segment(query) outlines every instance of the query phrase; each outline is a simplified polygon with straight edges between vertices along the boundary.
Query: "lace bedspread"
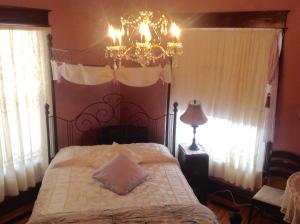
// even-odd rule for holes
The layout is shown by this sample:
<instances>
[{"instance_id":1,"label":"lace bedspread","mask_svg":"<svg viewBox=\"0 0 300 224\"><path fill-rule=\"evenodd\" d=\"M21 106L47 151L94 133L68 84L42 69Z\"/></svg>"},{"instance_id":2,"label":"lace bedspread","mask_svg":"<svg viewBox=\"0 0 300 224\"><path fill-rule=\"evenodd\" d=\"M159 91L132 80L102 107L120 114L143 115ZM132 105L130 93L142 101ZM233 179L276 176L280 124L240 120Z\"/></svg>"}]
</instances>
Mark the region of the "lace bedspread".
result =
<instances>
[{"instance_id":1,"label":"lace bedspread","mask_svg":"<svg viewBox=\"0 0 300 224\"><path fill-rule=\"evenodd\" d=\"M300 172L299 172L292 174L287 181L287 183L285 191L282 197L281 210L281 212L285 214L284 219L286 222L294 224L299 224L300 222Z\"/></svg>"},{"instance_id":2,"label":"lace bedspread","mask_svg":"<svg viewBox=\"0 0 300 224\"><path fill-rule=\"evenodd\" d=\"M137 187L127 195L120 196L102 187L100 183L91 177L97 162L99 167L109 160L113 156L109 145L93 146L86 146L80 147L78 146L63 148L56 156L47 170L37 199L29 223L33 224L38 223L148 223L218 223L214 214L206 207L200 204L189 186L180 169L176 161L169 154L164 146L157 144L130 144L126 146L143 157L143 161L140 165L148 171L149 175L146 181ZM59 163L64 165L55 167Z\"/></svg>"}]
</instances>

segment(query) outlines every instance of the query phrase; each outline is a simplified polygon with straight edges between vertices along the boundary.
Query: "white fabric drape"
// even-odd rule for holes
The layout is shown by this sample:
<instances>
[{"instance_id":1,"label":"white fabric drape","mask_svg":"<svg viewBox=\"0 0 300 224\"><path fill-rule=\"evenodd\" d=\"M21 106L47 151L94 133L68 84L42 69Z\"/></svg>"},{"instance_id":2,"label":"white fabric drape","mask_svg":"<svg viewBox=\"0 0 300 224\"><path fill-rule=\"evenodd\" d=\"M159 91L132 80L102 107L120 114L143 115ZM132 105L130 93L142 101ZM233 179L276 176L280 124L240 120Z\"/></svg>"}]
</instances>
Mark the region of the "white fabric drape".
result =
<instances>
[{"instance_id":1,"label":"white fabric drape","mask_svg":"<svg viewBox=\"0 0 300 224\"><path fill-rule=\"evenodd\" d=\"M179 101L179 115L185 110L189 101L195 99L200 100L208 118L208 122L197 129L197 141L204 146L210 157L209 175L222 178L236 185L251 189L261 184L261 178L265 145L263 140L264 134L264 96L268 73L268 62L273 38L281 32L273 29L189 29L183 31L182 38L184 46L184 55L177 59L178 66L174 70L174 81L172 85L171 96L172 102ZM177 142L190 142L192 138L192 128L178 121Z\"/></svg>"},{"instance_id":2,"label":"white fabric drape","mask_svg":"<svg viewBox=\"0 0 300 224\"><path fill-rule=\"evenodd\" d=\"M164 67L159 66L151 67L124 67L122 66L115 71L108 66L103 67L99 66L93 66L75 65L64 63L58 65L55 61L51 61L52 68L54 76L54 80L58 80L62 77L70 82L78 84L87 85L97 85L109 82L114 80L118 81L123 84L128 86L139 87L143 87L152 85L156 83L160 78L163 82L170 83L171 81L171 72L169 64Z\"/></svg>"},{"instance_id":3,"label":"white fabric drape","mask_svg":"<svg viewBox=\"0 0 300 224\"><path fill-rule=\"evenodd\" d=\"M51 81L49 71L49 63L47 41L47 35L50 29L34 28L0 27L0 201L3 201L5 196L14 196L30 187L35 186L36 182L41 181L44 172L48 164L47 157L47 146L44 109L44 105L46 102L50 103L50 85Z\"/></svg>"},{"instance_id":4,"label":"white fabric drape","mask_svg":"<svg viewBox=\"0 0 300 224\"><path fill-rule=\"evenodd\" d=\"M278 89L279 71L279 60L282 48L282 41L283 37L281 32L279 35L274 38L272 47L271 48L269 63L268 73L268 83L266 89L266 93L265 100L266 98L265 113L265 117L264 128L265 132L264 137L265 142L272 142L274 141L275 129L275 118L276 114L277 96Z\"/></svg>"}]
</instances>

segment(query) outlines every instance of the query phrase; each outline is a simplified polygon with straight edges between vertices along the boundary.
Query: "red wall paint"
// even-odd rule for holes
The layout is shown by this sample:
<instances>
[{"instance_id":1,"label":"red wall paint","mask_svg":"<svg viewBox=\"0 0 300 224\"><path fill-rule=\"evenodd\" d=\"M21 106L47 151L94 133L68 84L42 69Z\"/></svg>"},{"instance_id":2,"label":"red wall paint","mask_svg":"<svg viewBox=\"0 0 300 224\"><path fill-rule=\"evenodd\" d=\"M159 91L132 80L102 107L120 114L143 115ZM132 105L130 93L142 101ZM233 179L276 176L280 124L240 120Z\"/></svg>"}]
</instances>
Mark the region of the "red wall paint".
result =
<instances>
[{"instance_id":1,"label":"red wall paint","mask_svg":"<svg viewBox=\"0 0 300 224\"><path fill-rule=\"evenodd\" d=\"M299 0L225 0L204 0L187 0L183 1L165 0L152 0L145 4L148 1L133 0L129 1L119 0L85 0L87 1L77 0L0 0L0 4L42 8L51 9L50 22L52 26L52 30L54 47L61 48L65 48L80 49L85 48L95 43L100 43L93 51L85 54L73 54L73 63L103 64L106 62L103 56L104 47L107 42L105 37L108 21L117 22L120 15L136 10L137 11L148 6L148 8L161 10L169 12L207 12L230 11L251 11L274 10L291 10L288 18L287 25L288 29L285 36L282 70L280 81L279 90L278 108L276 122L275 148L287 150L300 154L300 120L298 117L298 111L300 108L300 69L299 63L300 47L300 4ZM136 90L130 90L130 88L123 88L123 93L127 95L138 102L141 99L147 99L152 93ZM67 88L63 88L56 93L59 95L69 95ZM73 88L75 92L80 92L81 87L73 86L69 85L68 91ZM62 103L62 108L66 107L67 103ZM97 92L99 96L103 93ZM140 94L135 94L136 91Z\"/></svg>"},{"instance_id":2,"label":"red wall paint","mask_svg":"<svg viewBox=\"0 0 300 224\"><path fill-rule=\"evenodd\" d=\"M80 85L68 82L63 79L61 83L56 83L55 87L56 97L57 114L65 118L74 118L73 116L78 114L84 107L90 104L98 101L102 101L102 96L103 96L109 93L120 93L120 85L114 84L115 83L110 83L99 85Z\"/></svg>"},{"instance_id":3,"label":"red wall paint","mask_svg":"<svg viewBox=\"0 0 300 224\"><path fill-rule=\"evenodd\" d=\"M90 104L98 101L102 101L102 97L110 93L116 93L120 94L120 86L113 83L109 83L100 85L93 85L91 86L74 84L62 79L60 83L55 83L56 103L56 112L58 117L64 118L68 120L73 120L86 106ZM63 146L67 146L68 141L67 134L66 123L58 121L58 145L60 149ZM80 144L81 140L81 135L79 135L74 132L74 143ZM89 136L95 138L97 136ZM87 142L84 143L87 144Z\"/></svg>"},{"instance_id":4,"label":"red wall paint","mask_svg":"<svg viewBox=\"0 0 300 224\"><path fill-rule=\"evenodd\" d=\"M117 93L122 95L123 99L129 102L133 102L140 106L153 118L157 118L165 113L167 94L167 84L164 84L160 81L151 86L142 88L136 88L127 86L120 84L110 83L92 86L73 84L63 79L60 83L56 83L55 87L57 108L57 116L70 120L74 119L87 105L98 101L102 101L102 97L110 93ZM66 123L58 121L58 142L59 148L68 145L68 139L66 133ZM155 141L162 143L164 142L164 119L160 119L157 125L158 129L156 133L150 136L150 139L155 139ZM74 134L74 143L80 144L82 136ZM91 138L95 138L97 136L90 136ZM89 143L94 141L92 139ZM127 113L125 111L121 113Z\"/></svg>"},{"instance_id":5,"label":"red wall paint","mask_svg":"<svg viewBox=\"0 0 300 224\"><path fill-rule=\"evenodd\" d=\"M121 85L121 93L127 101L134 102L142 107L151 117L155 119L162 116L166 113L167 98L167 94L168 90L167 84L163 84L160 80L157 83L151 86L145 87L132 87ZM165 126L164 119L159 120L157 133L158 137L153 137L156 141L163 144L164 142L164 134Z\"/></svg>"}]
</instances>

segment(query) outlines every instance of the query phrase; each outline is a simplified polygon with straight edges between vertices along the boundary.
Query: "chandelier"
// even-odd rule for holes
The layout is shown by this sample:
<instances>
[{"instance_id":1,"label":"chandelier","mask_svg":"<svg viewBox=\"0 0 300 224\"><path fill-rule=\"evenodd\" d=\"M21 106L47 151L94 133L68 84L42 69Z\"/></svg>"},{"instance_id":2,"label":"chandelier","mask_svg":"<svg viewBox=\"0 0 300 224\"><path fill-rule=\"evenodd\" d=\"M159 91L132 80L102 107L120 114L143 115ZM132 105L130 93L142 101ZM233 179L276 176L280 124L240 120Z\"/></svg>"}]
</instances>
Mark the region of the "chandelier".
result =
<instances>
[{"instance_id":1,"label":"chandelier","mask_svg":"<svg viewBox=\"0 0 300 224\"><path fill-rule=\"evenodd\" d=\"M121 17L121 28L117 29L110 25L108 29L108 35L111 39L111 45L106 47L106 51L105 54L106 58L111 58L114 62L114 67L116 67L116 62L120 63L122 59L133 61L138 63L142 66L147 66L152 63L179 55L183 54L183 47L179 39L181 31L174 21L170 25L169 22L165 15L161 14L159 17L155 17L151 11L140 11L138 16L134 17L130 16L126 18Z\"/></svg>"}]
</instances>

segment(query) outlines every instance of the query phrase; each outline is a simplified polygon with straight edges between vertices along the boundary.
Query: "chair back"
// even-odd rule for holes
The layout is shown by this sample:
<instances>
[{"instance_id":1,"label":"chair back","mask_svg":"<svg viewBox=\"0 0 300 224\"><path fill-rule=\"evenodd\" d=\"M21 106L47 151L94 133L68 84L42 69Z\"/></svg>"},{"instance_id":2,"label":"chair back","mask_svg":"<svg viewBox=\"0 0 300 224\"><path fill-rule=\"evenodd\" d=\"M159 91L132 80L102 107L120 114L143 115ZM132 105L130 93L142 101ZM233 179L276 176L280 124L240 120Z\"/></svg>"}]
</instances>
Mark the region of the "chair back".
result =
<instances>
[{"instance_id":1,"label":"chair back","mask_svg":"<svg viewBox=\"0 0 300 224\"><path fill-rule=\"evenodd\" d=\"M269 156L266 160L266 164L264 172L264 181L270 181L268 180L272 177L278 178L281 178L285 180L292 174L296 172L300 171L300 156L297 155L286 151L281 151L277 150L275 151L271 150L266 152L270 155Z\"/></svg>"}]
</instances>

